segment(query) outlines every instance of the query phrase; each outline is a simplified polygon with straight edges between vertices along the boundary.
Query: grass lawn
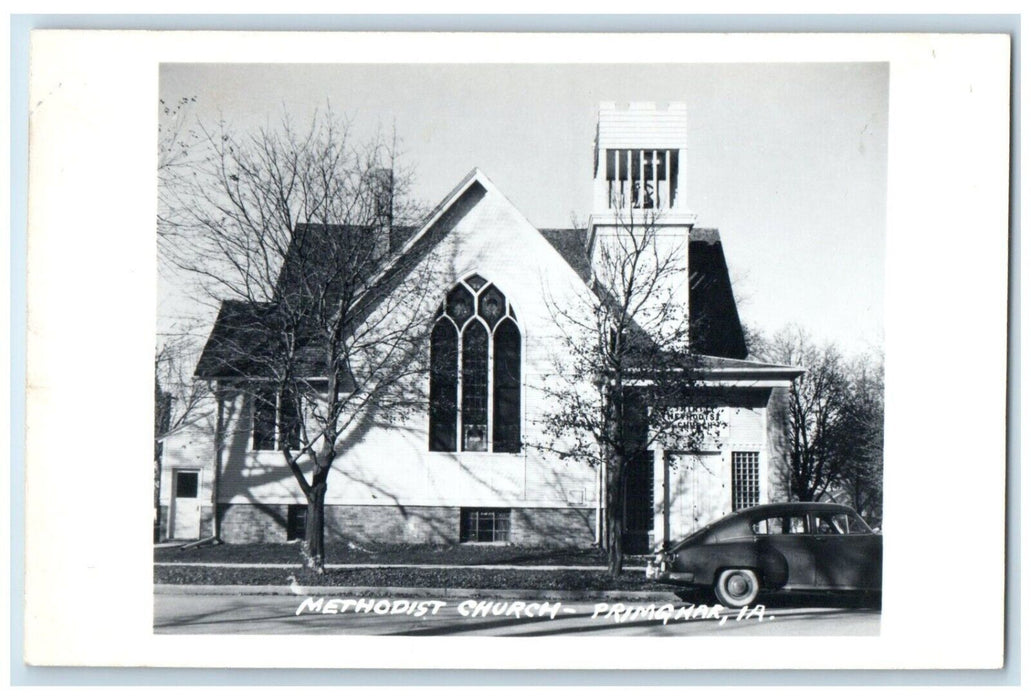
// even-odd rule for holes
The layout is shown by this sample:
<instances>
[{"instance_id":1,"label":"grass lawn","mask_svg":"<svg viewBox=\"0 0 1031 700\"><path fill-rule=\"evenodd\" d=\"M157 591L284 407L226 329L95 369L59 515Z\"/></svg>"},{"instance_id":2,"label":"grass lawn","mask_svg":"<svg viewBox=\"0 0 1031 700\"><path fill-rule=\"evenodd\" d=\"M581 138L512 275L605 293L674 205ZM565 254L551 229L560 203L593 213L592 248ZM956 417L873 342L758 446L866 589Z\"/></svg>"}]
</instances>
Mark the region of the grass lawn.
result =
<instances>
[{"instance_id":1,"label":"grass lawn","mask_svg":"<svg viewBox=\"0 0 1031 700\"><path fill-rule=\"evenodd\" d=\"M503 545L480 545L470 544L443 546L421 545L377 545L361 546L342 544L326 544L326 564L364 564L375 565L398 564L475 565L533 565L604 566L606 562L605 554L596 548L572 548L560 549ZM226 544L207 546L183 550L176 547L163 547L154 549L154 562L185 562L276 564L301 564L300 542L236 545ZM626 565L643 566L646 556L626 557Z\"/></svg>"},{"instance_id":2,"label":"grass lawn","mask_svg":"<svg viewBox=\"0 0 1031 700\"><path fill-rule=\"evenodd\" d=\"M301 570L300 542L287 543L207 546L183 550L176 547L154 548L154 562L167 565L154 567L154 583L226 585L287 585L290 576L307 585L342 586L513 589L541 589L569 591L616 590L671 590L668 586L647 582L642 571L628 571L619 577L611 577L605 570L571 570L545 571L521 568L484 570L443 568L454 565L559 566L605 566L605 554L594 548L551 549L513 546L469 545L436 546L426 545L386 545L358 547L341 544L327 545L326 564L369 565L361 568L329 571L324 576L310 576ZM176 563L249 564L254 566L225 568L215 567L175 566ZM438 565L442 568L382 568L394 564ZM626 557L625 566L643 566L646 556ZM262 564L295 564L298 568L266 568Z\"/></svg>"},{"instance_id":3,"label":"grass lawn","mask_svg":"<svg viewBox=\"0 0 1031 700\"><path fill-rule=\"evenodd\" d=\"M259 568L224 568L163 566L155 568L155 583L165 584L220 585L287 585L292 574L300 584L323 586L416 587L447 588L524 589L571 591L636 590L670 591L672 587L647 581L641 571L626 572L620 577L611 577L605 571L583 570L546 571L519 569L500 570L367 568L329 571L323 576L308 575L300 570Z\"/></svg>"}]
</instances>

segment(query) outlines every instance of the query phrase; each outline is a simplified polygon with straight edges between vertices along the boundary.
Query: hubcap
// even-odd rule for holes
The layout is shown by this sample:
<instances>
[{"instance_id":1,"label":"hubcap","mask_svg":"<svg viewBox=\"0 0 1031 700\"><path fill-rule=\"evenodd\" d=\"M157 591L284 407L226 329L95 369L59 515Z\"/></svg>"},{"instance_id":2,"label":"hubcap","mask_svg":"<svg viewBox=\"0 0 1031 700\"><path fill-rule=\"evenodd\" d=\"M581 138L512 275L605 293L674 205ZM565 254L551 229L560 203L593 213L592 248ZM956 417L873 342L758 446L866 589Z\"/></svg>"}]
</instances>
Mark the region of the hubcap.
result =
<instances>
[{"instance_id":1,"label":"hubcap","mask_svg":"<svg viewBox=\"0 0 1031 700\"><path fill-rule=\"evenodd\" d=\"M735 596L740 596L746 593L749 589L749 583L744 575L736 574L729 579L728 584L728 588L731 594Z\"/></svg>"}]
</instances>

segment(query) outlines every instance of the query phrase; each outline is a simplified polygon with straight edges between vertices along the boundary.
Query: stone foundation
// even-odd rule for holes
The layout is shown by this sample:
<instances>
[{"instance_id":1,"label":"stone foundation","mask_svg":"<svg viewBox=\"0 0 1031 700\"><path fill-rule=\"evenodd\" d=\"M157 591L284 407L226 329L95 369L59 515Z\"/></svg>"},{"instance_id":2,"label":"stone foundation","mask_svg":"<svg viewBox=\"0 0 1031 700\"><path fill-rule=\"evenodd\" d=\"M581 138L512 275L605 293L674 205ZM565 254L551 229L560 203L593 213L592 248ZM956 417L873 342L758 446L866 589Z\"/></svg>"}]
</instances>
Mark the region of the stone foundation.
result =
<instances>
[{"instance_id":1,"label":"stone foundation","mask_svg":"<svg viewBox=\"0 0 1031 700\"><path fill-rule=\"evenodd\" d=\"M460 507L394 506L355 506L325 505L326 542L354 542L360 544L458 544L460 530ZM590 508L512 508L511 544L561 547L588 546L594 541L594 510ZM220 504L221 538L228 543L287 542L287 504Z\"/></svg>"}]
</instances>

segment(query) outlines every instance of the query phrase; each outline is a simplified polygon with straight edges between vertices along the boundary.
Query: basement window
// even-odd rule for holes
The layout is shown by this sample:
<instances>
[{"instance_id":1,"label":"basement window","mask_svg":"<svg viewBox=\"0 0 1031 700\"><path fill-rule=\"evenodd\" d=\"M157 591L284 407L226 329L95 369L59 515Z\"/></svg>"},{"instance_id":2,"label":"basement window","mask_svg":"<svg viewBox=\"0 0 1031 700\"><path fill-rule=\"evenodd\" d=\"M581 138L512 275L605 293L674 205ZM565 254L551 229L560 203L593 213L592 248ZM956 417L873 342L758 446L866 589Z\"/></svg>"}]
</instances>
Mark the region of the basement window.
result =
<instances>
[{"instance_id":1,"label":"basement window","mask_svg":"<svg viewBox=\"0 0 1031 700\"><path fill-rule=\"evenodd\" d=\"M306 531L306 527L307 505L288 505L286 528L287 532L286 537L288 541L305 539Z\"/></svg>"},{"instance_id":2,"label":"basement window","mask_svg":"<svg viewBox=\"0 0 1031 700\"><path fill-rule=\"evenodd\" d=\"M460 542L483 543L509 542L511 535L511 509L487 509L461 508Z\"/></svg>"}]
</instances>

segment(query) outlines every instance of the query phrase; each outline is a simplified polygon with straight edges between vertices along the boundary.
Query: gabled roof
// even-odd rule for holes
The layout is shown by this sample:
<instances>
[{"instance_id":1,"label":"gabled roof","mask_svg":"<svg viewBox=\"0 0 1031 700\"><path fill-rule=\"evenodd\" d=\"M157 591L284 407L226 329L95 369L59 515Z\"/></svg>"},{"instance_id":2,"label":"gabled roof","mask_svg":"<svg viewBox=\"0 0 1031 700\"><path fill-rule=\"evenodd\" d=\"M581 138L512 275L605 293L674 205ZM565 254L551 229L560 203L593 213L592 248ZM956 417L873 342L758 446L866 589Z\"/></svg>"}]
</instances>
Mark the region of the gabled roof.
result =
<instances>
[{"instance_id":1,"label":"gabled roof","mask_svg":"<svg viewBox=\"0 0 1031 700\"><path fill-rule=\"evenodd\" d=\"M586 251L586 231L582 229L567 228L561 229L549 229L538 229L542 235L561 256L585 283L589 283L592 275L591 264Z\"/></svg>"},{"instance_id":2,"label":"gabled roof","mask_svg":"<svg viewBox=\"0 0 1031 700\"><path fill-rule=\"evenodd\" d=\"M348 261L334 259L333 252L350 253L352 257L361 250L360 242L369 246L369 258L374 258L373 248L381 246L389 251L401 248L417 230L415 226L388 226L341 224L326 224L304 223L297 226L292 236L276 285L276 297L293 291L298 281L297 268L304 268L306 277L311 275L313 265L345 265ZM344 245L338 245L337 241L351 239Z\"/></svg>"},{"instance_id":3,"label":"gabled roof","mask_svg":"<svg viewBox=\"0 0 1031 700\"><path fill-rule=\"evenodd\" d=\"M689 299L692 330L697 352L717 358L744 361L747 351L718 230L694 228L690 232L689 253ZM269 349L261 350L269 339L257 329L265 328L271 304L252 304L240 301L225 301L194 373L200 378L261 376L260 366ZM400 266L424 247L419 242L433 239L432 232L447 221L456 204L464 198L493 191L504 197L480 169L473 168L429 213L419 227L394 227L391 254L379 270L368 270L371 287L376 285L375 279ZM370 226L304 224L295 231L277 283L276 295L288 294L293 288L295 279L290 270L297 264L315 264L337 266L343 263L320 253L330 238L353 236L371 238L376 229ZM592 271L586 248L586 233L583 229L536 229L586 285L591 283ZM759 370L757 362L748 366ZM777 366L771 365L766 369L773 371Z\"/></svg>"},{"instance_id":4,"label":"gabled roof","mask_svg":"<svg viewBox=\"0 0 1031 700\"><path fill-rule=\"evenodd\" d=\"M265 375L265 365L262 359L268 349L267 315L271 305L226 299L222 303L212 331L208 338L194 373L199 378L218 378L260 376Z\"/></svg>"},{"instance_id":5,"label":"gabled roof","mask_svg":"<svg viewBox=\"0 0 1031 700\"><path fill-rule=\"evenodd\" d=\"M345 224L339 225L301 224L294 231L276 284L275 299L267 304L233 300L224 301L195 370L195 376L202 378L237 378L268 375L262 368L272 356L269 334L276 300L298 291L298 276L290 273L297 266L315 265L331 274L344 262L322 254L323 247L346 251L347 247L327 245L333 237L346 236L369 237L377 227ZM406 263L407 259L416 254L420 243L445 219L453 205L478 186L481 192L494 186L479 169L472 169L426 217L419 227L394 227L394 246L403 241L380 268L364 271L371 277L367 287L375 287L377 278ZM306 353L302 347L298 360L300 365L318 366L317 353ZM321 373L313 369L312 377Z\"/></svg>"}]
</instances>

